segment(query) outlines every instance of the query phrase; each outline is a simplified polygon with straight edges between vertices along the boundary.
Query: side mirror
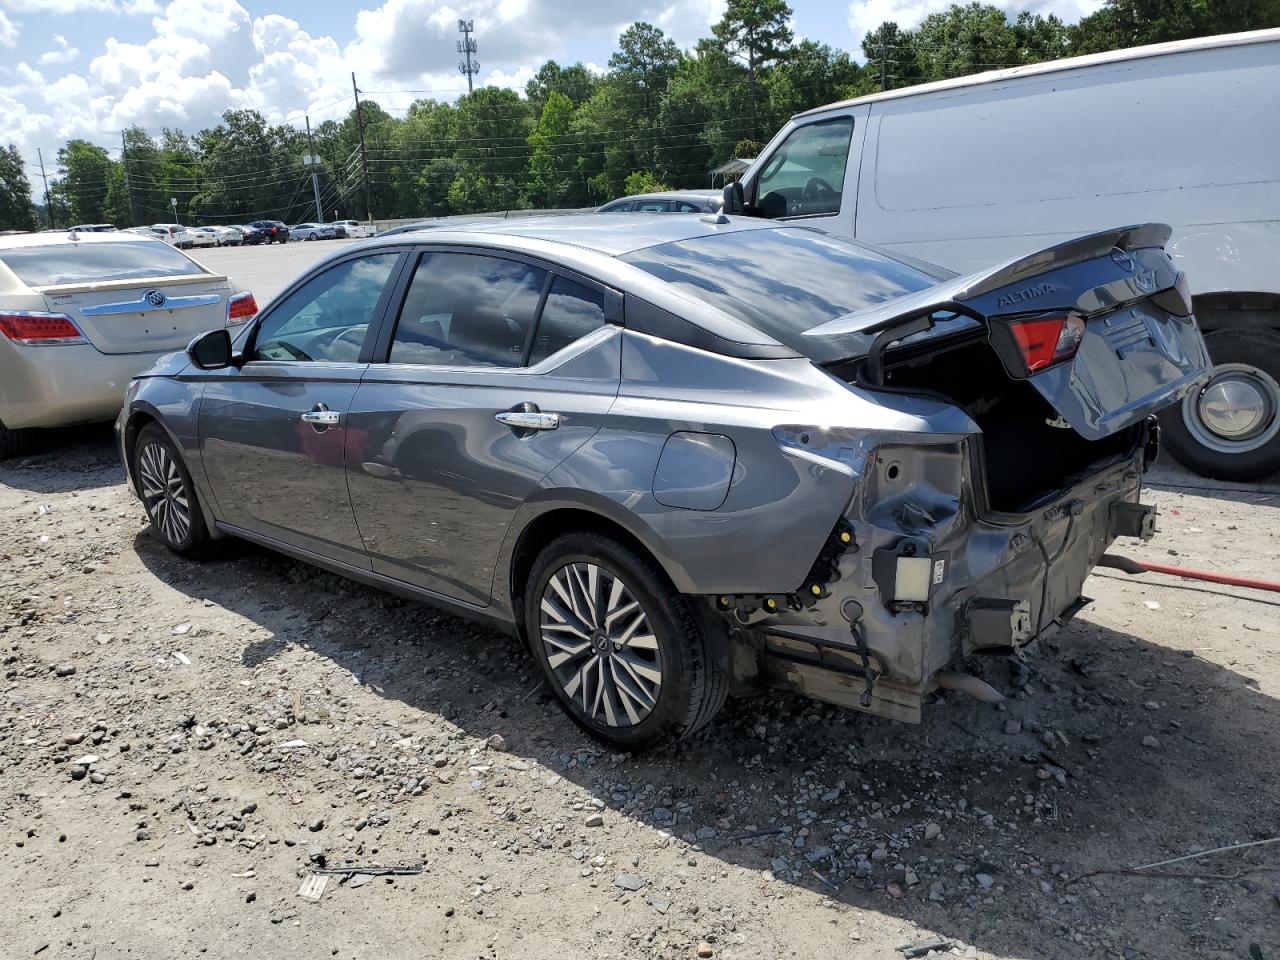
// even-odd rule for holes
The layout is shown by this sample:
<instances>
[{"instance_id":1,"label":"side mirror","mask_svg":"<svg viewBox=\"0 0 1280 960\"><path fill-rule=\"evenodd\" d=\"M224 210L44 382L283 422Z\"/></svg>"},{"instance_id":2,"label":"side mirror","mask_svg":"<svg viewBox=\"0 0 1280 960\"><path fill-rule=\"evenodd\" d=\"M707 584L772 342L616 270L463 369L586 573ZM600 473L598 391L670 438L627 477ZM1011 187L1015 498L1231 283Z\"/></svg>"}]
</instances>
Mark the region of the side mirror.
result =
<instances>
[{"instance_id":1,"label":"side mirror","mask_svg":"<svg viewBox=\"0 0 1280 960\"><path fill-rule=\"evenodd\" d=\"M230 333L225 329L215 329L197 336L188 345L186 349L187 355L196 367L203 370L212 370L226 368L232 364L232 343Z\"/></svg>"},{"instance_id":2,"label":"side mirror","mask_svg":"<svg viewBox=\"0 0 1280 960\"><path fill-rule=\"evenodd\" d=\"M725 184L723 191L723 196L721 212L725 214L732 214L743 215L746 207L744 196L744 191L740 181L735 180Z\"/></svg>"}]
</instances>

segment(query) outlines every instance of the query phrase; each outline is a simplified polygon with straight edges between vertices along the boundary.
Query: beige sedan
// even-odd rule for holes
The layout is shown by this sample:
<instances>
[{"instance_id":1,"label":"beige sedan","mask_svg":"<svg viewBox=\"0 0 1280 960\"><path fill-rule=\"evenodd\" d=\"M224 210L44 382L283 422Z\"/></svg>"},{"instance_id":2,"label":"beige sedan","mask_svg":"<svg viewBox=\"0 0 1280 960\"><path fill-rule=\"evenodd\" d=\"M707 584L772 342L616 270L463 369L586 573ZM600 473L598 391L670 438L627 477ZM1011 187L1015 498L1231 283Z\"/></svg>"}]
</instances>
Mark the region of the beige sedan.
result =
<instances>
[{"instance_id":1,"label":"beige sedan","mask_svg":"<svg viewBox=\"0 0 1280 960\"><path fill-rule=\"evenodd\" d=\"M165 353L183 349L192 337L211 328L245 323L258 312L253 296L168 244L129 233L84 233L11 235L0 239L0 459L22 452L34 429L112 420L121 408L130 379Z\"/></svg>"}]
</instances>

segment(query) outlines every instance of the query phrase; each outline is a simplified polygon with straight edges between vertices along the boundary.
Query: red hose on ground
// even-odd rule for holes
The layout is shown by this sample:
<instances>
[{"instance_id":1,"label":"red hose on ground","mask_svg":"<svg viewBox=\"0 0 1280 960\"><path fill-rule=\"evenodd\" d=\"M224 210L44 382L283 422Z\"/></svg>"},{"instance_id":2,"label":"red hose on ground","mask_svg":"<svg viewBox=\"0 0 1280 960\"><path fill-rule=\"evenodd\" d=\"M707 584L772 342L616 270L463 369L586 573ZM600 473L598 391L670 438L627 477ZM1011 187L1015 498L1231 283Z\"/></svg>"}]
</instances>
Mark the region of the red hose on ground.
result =
<instances>
[{"instance_id":1,"label":"red hose on ground","mask_svg":"<svg viewBox=\"0 0 1280 960\"><path fill-rule=\"evenodd\" d=\"M1276 582L1191 569L1170 565L1138 561L1132 561L1134 565L1147 572L1158 573L1221 584L1244 587L1265 591L1280 592L1280 582Z\"/></svg>"}]
</instances>

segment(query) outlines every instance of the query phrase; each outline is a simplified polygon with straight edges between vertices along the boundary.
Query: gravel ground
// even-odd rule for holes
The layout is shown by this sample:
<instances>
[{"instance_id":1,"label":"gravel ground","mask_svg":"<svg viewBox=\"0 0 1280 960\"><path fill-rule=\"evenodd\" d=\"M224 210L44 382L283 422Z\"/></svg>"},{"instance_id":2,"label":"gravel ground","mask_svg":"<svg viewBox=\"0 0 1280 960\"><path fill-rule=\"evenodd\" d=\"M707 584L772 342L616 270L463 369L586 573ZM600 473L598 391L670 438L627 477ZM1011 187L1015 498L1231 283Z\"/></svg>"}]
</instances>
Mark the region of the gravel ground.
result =
<instances>
[{"instance_id":1,"label":"gravel ground","mask_svg":"<svg viewBox=\"0 0 1280 960\"><path fill-rule=\"evenodd\" d=\"M613 755L586 739L558 711L523 650L504 636L243 544L202 565L173 557L145 533L141 508L127 493L106 428L53 433L42 451L0 465L0 635L5 667L0 715L1 957L116 958L233 957L720 958L902 957L898 944L936 939L949 957L1143 958L1280 956L1280 844L1161 867L1177 876L1101 873L1280 834L1280 599L1275 594L1100 570L1085 586L1095 603L1022 665L990 659L973 667L1011 698L997 707L939 694L913 728L778 694L736 701L692 743L648 757ZM1280 488L1216 484L1161 467L1147 495L1162 511L1157 540L1119 548L1133 557L1275 578L1280 547ZM336 243L206 251L200 257L267 296ZM297 893L316 865L421 865L413 876L330 878L317 903Z\"/></svg>"}]
</instances>

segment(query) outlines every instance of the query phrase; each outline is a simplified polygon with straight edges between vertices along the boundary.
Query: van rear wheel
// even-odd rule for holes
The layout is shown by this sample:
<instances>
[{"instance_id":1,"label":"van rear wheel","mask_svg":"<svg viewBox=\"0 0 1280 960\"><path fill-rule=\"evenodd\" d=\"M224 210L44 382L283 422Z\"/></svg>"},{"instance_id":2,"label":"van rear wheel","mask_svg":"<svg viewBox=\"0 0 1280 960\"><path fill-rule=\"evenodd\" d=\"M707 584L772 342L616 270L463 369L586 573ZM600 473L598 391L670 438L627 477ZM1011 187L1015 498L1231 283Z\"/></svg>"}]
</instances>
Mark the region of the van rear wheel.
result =
<instances>
[{"instance_id":1,"label":"van rear wheel","mask_svg":"<svg viewBox=\"0 0 1280 960\"><path fill-rule=\"evenodd\" d=\"M1260 480L1280 470L1280 334L1266 330L1226 330L1209 333L1205 338L1213 365L1207 385L1185 397L1181 405L1167 409L1160 417L1165 442L1177 460L1201 475L1217 479L1236 481Z\"/></svg>"}]
</instances>

